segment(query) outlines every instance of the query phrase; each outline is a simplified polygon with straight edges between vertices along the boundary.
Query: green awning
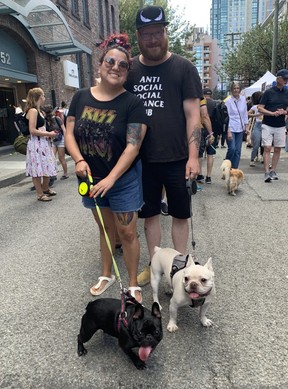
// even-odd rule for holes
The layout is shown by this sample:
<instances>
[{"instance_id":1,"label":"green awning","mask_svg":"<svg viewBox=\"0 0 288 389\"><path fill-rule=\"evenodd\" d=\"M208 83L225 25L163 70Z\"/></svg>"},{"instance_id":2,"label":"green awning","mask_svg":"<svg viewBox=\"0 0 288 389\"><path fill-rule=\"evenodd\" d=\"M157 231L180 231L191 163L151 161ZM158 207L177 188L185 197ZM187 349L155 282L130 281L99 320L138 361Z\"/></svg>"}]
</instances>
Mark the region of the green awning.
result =
<instances>
[{"instance_id":1,"label":"green awning","mask_svg":"<svg viewBox=\"0 0 288 389\"><path fill-rule=\"evenodd\" d=\"M39 49L55 56L60 56L84 52L90 54L93 53L89 48L83 45L74 38L70 29L63 15L56 5L48 0L0 0L0 14L9 14L19 20L25 27L33 38Z\"/></svg>"}]
</instances>

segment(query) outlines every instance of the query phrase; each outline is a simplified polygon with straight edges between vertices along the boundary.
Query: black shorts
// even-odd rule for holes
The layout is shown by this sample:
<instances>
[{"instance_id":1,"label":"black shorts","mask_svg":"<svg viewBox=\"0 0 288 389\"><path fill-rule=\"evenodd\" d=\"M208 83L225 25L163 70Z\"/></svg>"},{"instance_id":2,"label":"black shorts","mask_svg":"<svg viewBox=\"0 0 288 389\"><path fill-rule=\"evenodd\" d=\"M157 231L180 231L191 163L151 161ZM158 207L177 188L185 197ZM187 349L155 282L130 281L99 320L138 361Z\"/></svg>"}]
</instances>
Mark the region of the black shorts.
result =
<instances>
[{"instance_id":1,"label":"black shorts","mask_svg":"<svg viewBox=\"0 0 288 389\"><path fill-rule=\"evenodd\" d=\"M161 163L150 163L142 162L143 188L144 205L142 209L139 213L139 218L148 218L157 215L161 213L161 202L163 185L165 187L169 212L169 215L176 218L183 219L187 219L191 216L190 197L186 188L185 171L187 161L186 159L181 161Z\"/></svg>"},{"instance_id":2,"label":"black shorts","mask_svg":"<svg viewBox=\"0 0 288 389\"><path fill-rule=\"evenodd\" d=\"M199 155L198 153L199 158L202 158L206 149L207 155L215 155L216 153L217 140L217 136L216 135L214 141L212 145L208 144L207 143L206 137L209 135L208 130L202 128L201 133L201 141L199 149Z\"/></svg>"}]
</instances>

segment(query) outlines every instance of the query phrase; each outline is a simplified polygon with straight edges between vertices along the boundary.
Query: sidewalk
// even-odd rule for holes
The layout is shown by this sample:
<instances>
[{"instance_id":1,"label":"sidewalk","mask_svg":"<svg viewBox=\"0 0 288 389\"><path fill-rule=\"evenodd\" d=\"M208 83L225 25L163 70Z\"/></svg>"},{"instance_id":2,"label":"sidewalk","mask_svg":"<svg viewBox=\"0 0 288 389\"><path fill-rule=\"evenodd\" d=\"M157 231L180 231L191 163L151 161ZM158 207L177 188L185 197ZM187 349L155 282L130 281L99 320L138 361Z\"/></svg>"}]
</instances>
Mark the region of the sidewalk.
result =
<instances>
[{"instance_id":1,"label":"sidewalk","mask_svg":"<svg viewBox=\"0 0 288 389\"><path fill-rule=\"evenodd\" d=\"M18 183L26 177L25 171L26 163L26 156L15 152L13 145L9 146L0 147L0 188L6 187ZM71 160L71 156L66 156L67 161Z\"/></svg>"},{"instance_id":2,"label":"sidewalk","mask_svg":"<svg viewBox=\"0 0 288 389\"><path fill-rule=\"evenodd\" d=\"M0 147L0 188L1 188L18 183L26 177L25 172L25 162L26 156L15 152L13 145L9 146ZM239 168L241 168L247 178L251 175L257 175L261 176L260 182L262 183L264 175L264 169L263 164L258 163L254 169L249 167L251 152L251 148L246 148L245 142L243 142L241 159ZM286 178L283 183L285 183L285 194L286 192L286 186L288 178L287 174L288 172L287 166L288 162L288 151L287 153L283 147L278 165L277 172L280 173L283 178ZM217 155L214 157L218 160L224 159L227 151L227 149L223 149L217 149ZM218 176L219 171L217 167L218 163L216 162L212 172L212 176ZM204 172L206 172L206 163L204 159L203 164ZM72 160L70 156L66 156L67 162ZM263 187L267 189L267 185Z\"/></svg>"}]
</instances>

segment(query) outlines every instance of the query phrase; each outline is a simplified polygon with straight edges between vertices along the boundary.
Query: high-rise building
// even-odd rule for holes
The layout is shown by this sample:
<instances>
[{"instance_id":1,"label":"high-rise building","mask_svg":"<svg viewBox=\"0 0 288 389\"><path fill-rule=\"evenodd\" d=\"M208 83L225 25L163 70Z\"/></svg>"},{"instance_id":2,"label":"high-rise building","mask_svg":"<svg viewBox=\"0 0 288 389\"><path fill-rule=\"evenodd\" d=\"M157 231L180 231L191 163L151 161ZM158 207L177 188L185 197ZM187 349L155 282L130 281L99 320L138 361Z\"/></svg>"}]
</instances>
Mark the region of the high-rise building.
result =
<instances>
[{"instance_id":1,"label":"high-rise building","mask_svg":"<svg viewBox=\"0 0 288 389\"><path fill-rule=\"evenodd\" d=\"M212 37L218 39L220 46L224 52L228 48L234 47L240 39L241 35L257 25L262 23L273 10L274 0L212 0L210 27Z\"/></svg>"},{"instance_id":2,"label":"high-rise building","mask_svg":"<svg viewBox=\"0 0 288 389\"><path fill-rule=\"evenodd\" d=\"M216 39L212 39L212 37L205 32L203 27L199 27L194 29L193 34L187 43L188 48L193 52L194 62L193 62L198 71L202 84L203 88L206 87L213 89L217 86L218 81L218 77L216 73L216 67L220 65L221 58L218 44Z\"/></svg>"}]
</instances>

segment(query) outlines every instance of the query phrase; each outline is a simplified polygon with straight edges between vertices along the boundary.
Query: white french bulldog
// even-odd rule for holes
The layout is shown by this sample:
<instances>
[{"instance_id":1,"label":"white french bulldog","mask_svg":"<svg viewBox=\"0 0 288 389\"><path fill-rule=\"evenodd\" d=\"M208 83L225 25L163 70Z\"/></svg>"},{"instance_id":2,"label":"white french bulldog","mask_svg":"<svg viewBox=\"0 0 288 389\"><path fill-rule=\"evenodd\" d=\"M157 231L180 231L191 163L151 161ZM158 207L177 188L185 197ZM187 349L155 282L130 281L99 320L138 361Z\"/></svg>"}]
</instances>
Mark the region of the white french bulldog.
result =
<instances>
[{"instance_id":1,"label":"white french bulldog","mask_svg":"<svg viewBox=\"0 0 288 389\"><path fill-rule=\"evenodd\" d=\"M172 289L173 295L170 301L169 312L170 310L170 319L167 328L168 332L174 332L178 329L177 322L177 314L178 308L185 305L200 306L200 311L199 315L202 325L206 327L210 326L214 323L206 317L206 312L213 296L215 295L214 274L212 266L212 258L208 259L207 263L203 266L194 263L192 256L181 256L187 261L186 266L175 273L172 278L170 276L175 257L182 254L172 248L160 248L156 246L154 252L151 263L151 284L153 292L153 301L158 303L160 307L158 296L158 290L162 275L165 274L166 280Z\"/></svg>"}]
</instances>

